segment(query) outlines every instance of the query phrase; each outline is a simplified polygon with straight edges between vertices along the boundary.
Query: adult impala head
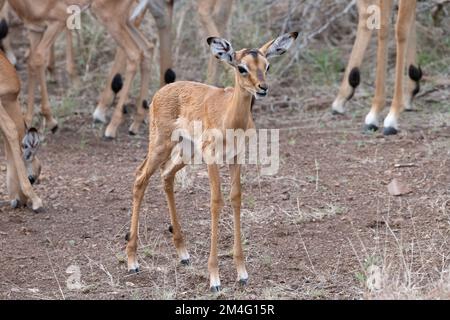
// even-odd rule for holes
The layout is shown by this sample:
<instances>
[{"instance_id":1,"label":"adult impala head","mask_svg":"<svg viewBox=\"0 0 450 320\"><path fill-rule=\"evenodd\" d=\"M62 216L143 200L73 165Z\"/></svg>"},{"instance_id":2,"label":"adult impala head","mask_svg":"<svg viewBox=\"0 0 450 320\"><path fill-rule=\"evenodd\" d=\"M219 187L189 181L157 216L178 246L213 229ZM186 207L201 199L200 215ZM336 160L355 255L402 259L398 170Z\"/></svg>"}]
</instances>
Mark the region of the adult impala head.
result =
<instances>
[{"instance_id":1,"label":"adult impala head","mask_svg":"<svg viewBox=\"0 0 450 320\"><path fill-rule=\"evenodd\" d=\"M22 156L30 183L33 185L38 179L40 175L41 171L41 164L39 160L36 156L38 150L40 145L40 140L38 132L35 128L30 128L26 133L22 141Z\"/></svg>"},{"instance_id":2,"label":"adult impala head","mask_svg":"<svg viewBox=\"0 0 450 320\"><path fill-rule=\"evenodd\" d=\"M235 52L230 42L224 39L216 37L210 37L207 41L210 46L213 55L218 59L228 63L235 68L236 78L236 85L238 85L246 90L257 98L262 98L267 96L269 87L266 81L266 75L270 68L269 59L286 53L298 36L297 32L287 34L283 35L274 40L270 41L258 49L245 49Z\"/></svg>"}]
</instances>

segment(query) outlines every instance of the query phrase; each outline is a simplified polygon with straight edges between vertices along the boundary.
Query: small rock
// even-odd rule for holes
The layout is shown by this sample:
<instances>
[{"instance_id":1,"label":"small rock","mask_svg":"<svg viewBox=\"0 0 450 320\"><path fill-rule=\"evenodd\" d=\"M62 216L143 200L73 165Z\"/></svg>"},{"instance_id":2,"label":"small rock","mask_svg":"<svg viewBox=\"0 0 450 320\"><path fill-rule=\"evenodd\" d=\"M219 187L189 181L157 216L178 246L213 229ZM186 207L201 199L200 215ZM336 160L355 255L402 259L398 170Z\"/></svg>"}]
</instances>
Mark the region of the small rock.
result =
<instances>
[{"instance_id":1,"label":"small rock","mask_svg":"<svg viewBox=\"0 0 450 320\"><path fill-rule=\"evenodd\" d=\"M392 181L388 186L388 190L391 195L394 196L400 196L408 194L412 192L411 188L404 183L400 180L395 178Z\"/></svg>"}]
</instances>

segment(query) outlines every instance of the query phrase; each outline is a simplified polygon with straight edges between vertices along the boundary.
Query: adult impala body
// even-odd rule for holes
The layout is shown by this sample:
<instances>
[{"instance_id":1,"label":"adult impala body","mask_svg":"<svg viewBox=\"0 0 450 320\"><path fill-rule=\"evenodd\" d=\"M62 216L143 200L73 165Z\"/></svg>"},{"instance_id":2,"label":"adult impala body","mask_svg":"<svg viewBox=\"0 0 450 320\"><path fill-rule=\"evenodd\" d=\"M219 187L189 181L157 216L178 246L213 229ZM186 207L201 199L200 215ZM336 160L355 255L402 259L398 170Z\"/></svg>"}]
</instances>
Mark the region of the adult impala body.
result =
<instances>
[{"instance_id":1,"label":"adult impala body","mask_svg":"<svg viewBox=\"0 0 450 320\"><path fill-rule=\"evenodd\" d=\"M140 207L151 176L160 168L168 204L173 230L173 239L178 254L183 264L188 264L190 258L184 242L176 211L174 195L174 180L176 173L185 166L184 162L175 161L183 150L179 146L187 140L196 143L192 137L184 136L182 140L173 141L172 135L175 130L183 130L191 133L193 122L201 122L205 131L218 130L223 133L230 129L240 129L245 130L255 128L251 113L252 97L261 98L267 96L268 90L266 75L269 65L268 59L285 53L297 37L297 32L281 36L258 49L246 49L235 52L230 43L222 38L212 37L207 40L214 57L231 65L235 71L235 87L223 89L195 82L179 82L166 86L156 93L152 104L150 122L150 144L146 159L138 169L133 192L133 211L127 249L129 272L135 272L139 270L137 259L138 224ZM216 291L220 290L220 283L217 252L219 215L224 204L221 191L219 169L218 164L208 164L208 170L211 192L211 208L212 222L209 267L211 290ZM241 242L240 221L241 197L240 166L236 161L230 165L231 179L231 201L234 213L234 257L240 282L245 284L248 279ZM199 149L205 149L214 143L206 136ZM226 144L225 137L222 142Z\"/></svg>"}]
</instances>

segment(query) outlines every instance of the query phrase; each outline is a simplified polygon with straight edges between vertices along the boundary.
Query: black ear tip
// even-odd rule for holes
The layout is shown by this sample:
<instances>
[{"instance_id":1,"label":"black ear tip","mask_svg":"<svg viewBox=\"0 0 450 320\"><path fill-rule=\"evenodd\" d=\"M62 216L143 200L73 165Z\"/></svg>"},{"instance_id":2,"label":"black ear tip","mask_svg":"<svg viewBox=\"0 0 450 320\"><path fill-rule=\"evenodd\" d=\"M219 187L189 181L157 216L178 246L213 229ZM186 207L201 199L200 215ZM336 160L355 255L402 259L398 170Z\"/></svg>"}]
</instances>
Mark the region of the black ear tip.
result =
<instances>
[{"instance_id":1,"label":"black ear tip","mask_svg":"<svg viewBox=\"0 0 450 320\"><path fill-rule=\"evenodd\" d=\"M294 39L297 39L299 35L299 32L292 32L291 34Z\"/></svg>"},{"instance_id":2,"label":"black ear tip","mask_svg":"<svg viewBox=\"0 0 450 320\"><path fill-rule=\"evenodd\" d=\"M207 40L208 45L211 45L212 41L216 38L214 37L209 37Z\"/></svg>"}]
</instances>

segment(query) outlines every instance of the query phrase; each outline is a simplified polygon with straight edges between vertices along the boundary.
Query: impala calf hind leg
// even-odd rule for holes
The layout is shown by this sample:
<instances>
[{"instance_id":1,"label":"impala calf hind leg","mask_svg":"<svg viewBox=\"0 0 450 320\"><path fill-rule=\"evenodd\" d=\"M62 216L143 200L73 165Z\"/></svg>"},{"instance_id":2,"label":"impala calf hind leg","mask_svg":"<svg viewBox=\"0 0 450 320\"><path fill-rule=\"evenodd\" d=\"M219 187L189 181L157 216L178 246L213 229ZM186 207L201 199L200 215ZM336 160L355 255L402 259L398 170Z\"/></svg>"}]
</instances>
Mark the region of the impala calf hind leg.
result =
<instances>
[{"instance_id":1,"label":"impala calf hind leg","mask_svg":"<svg viewBox=\"0 0 450 320\"><path fill-rule=\"evenodd\" d=\"M176 210L174 191L175 174L185 166L181 165L176 167L167 174L162 176L164 184L164 189L166 197L168 204L171 221L172 231L174 244L178 255L182 265L190 265L190 256L187 250Z\"/></svg>"},{"instance_id":2,"label":"impala calf hind leg","mask_svg":"<svg viewBox=\"0 0 450 320\"><path fill-rule=\"evenodd\" d=\"M129 273L135 273L139 272L139 265L137 259L137 254L139 219L139 213L144 195L149 183L151 177L160 166L167 160L170 150L164 146L160 146L156 143L159 147L150 146L147 157L138 169L136 173L137 177L134 184L133 193L133 207L130 231L127 237L128 244L127 245L128 269Z\"/></svg>"}]
</instances>

